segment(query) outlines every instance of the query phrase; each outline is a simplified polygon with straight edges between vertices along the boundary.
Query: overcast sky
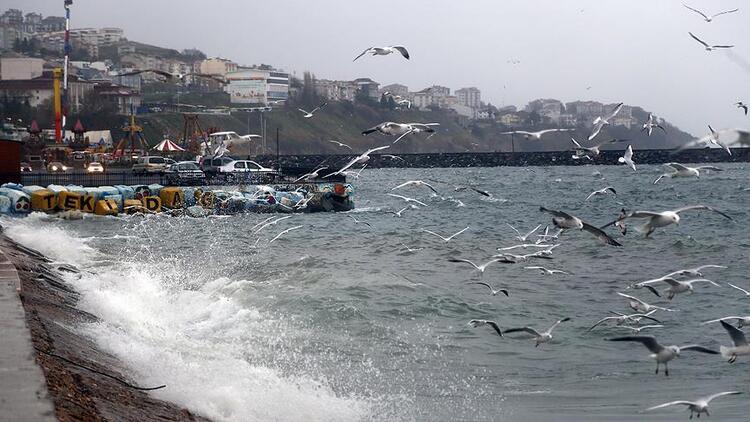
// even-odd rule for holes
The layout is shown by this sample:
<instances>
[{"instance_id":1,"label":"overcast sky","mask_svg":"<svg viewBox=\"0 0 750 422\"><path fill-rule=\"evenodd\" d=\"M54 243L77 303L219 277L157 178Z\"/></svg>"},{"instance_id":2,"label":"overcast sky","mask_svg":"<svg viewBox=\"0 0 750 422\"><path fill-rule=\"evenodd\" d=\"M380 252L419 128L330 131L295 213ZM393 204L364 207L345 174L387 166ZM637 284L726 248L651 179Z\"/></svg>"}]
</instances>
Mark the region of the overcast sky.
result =
<instances>
[{"instance_id":1,"label":"overcast sky","mask_svg":"<svg viewBox=\"0 0 750 422\"><path fill-rule=\"evenodd\" d=\"M243 64L268 63L300 75L310 69L318 78L343 79L370 77L382 84L401 83L415 91L436 83L455 89L474 85L482 90L482 99L493 104L522 106L535 98L555 98L565 101L583 99L638 105L696 135L705 135L707 123L717 128L750 127L750 121L732 104L740 99L750 103L750 4L739 0L689 0L687 4L711 13L738 7L740 12L721 16L709 24L682 6L682 1L662 0L621 1L599 0L573 1L547 0L417 1L399 0L379 1L291 0L283 1L195 0L73 0L72 27L113 26L124 28L127 39L178 49L197 47L208 55L226 57ZM62 0L3 0L2 5L52 15L63 15ZM397 44L407 46L412 57L409 61L397 56L353 58L368 46ZM688 30L712 44L735 44L730 54L722 51L708 52L688 36Z\"/></svg>"}]
</instances>

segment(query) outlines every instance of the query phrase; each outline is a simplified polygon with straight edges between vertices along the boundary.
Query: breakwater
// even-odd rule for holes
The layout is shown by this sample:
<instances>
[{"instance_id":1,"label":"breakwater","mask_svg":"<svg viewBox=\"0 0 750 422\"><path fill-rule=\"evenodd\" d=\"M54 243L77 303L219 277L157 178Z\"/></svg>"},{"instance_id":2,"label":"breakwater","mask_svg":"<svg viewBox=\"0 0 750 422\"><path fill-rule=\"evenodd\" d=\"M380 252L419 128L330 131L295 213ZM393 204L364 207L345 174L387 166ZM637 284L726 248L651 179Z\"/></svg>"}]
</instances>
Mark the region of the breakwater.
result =
<instances>
[{"instance_id":1,"label":"breakwater","mask_svg":"<svg viewBox=\"0 0 750 422\"><path fill-rule=\"evenodd\" d=\"M572 151L523 152L453 153L405 154L397 154L398 158L373 154L367 163L369 168L439 168L462 167L537 166L549 166L553 165L568 166L597 164L606 165L618 164L617 159L622 156L624 150L605 150L592 161L585 159L572 159ZM742 162L750 162L750 148L734 148L731 155L719 148L712 149L690 149L677 152L671 149L635 150L633 158L636 164L661 164L671 162L691 163ZM332 167L342 166L356 155L283 155L279 157L282 169L295 167L313 168L322 164ZM276 156L262 156L257 158L262 162L277 162Z\"/></svg>"}]
</instances>

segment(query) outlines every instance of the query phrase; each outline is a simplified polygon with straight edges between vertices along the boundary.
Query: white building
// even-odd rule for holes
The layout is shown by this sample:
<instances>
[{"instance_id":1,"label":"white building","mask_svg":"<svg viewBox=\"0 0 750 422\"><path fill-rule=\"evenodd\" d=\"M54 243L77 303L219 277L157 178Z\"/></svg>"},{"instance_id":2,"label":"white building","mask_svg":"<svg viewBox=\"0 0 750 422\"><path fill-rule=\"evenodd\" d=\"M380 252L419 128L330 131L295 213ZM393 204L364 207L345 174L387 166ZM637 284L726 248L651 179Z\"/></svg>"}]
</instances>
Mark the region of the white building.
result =
<instances>
[{"instance_id":1,"label":"white building","mask_svg":"<svg viewBox=\"0 0 750 422\"><path fill-rule=\"evenodd\" d=\"M463 105L476 109L479 109L481 105L481 94L480 90L475 87L469 87L456 90L455 94L458 99L458 102Z\"/></svg>"},{"instance_id":2,"label":"white building","mask_svg":"<svg viewBox=\"0 0 750 422\"><path fill-rule=\"evenodd\" d=\"M395 96L399 96L403 98L407 98L409 93L407 86L400 84L392 84L381 87L381 93L388 92Z\"/></svg>"},{"instance_id":3,"label":"white building","mask_svg":"<svg viewBox=\"0 0 750 422\"><path fill-rule=\"evenodd\" d=\"M225 91L230 94L230 102L234 104L266 104L274 102L286 101L289 96L289 77L288 73L276 69L254 68L243 68L225 75L229 83L225 88Z\"/></svg>"},{"instance_id":4,"label":"white building","mask_svg":"<svg viewBox=\"0 0 750 422\"><path fill-rule=\"evenodd\" d=\"M43 70L44 60L40 58L20 57L4 57L0 59L0 80L27 80L36 78L42 76Z\"/></svg>"}]
</instances>

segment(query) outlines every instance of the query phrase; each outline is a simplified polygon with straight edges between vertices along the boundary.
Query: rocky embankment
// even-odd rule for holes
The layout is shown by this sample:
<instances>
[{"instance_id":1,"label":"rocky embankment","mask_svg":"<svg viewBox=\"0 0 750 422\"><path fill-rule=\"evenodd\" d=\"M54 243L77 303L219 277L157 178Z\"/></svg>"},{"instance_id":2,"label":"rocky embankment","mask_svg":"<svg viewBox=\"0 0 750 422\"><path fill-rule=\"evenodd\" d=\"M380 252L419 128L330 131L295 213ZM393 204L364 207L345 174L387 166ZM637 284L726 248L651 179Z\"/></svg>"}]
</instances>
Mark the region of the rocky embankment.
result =
<instances>
[{"instance_id":1,"label":"rocky embankment","mask_svg":"<svg viewBox=\"0 0 750 422\"><path fill-rule=\"evenodd\" d=\"M121 363L113 357L99 350L94 342L76 332L76 327L83 323L90 323L98 321L95 316L77 309L78 295L59 275L59 270L75 274L77 269L66 266L56 265L39 253L16 243L0 233L0 247L17 269L21 284L20 296L24 307L37 362L44 372L47 388L55 408L55 415L59 421L203 421L207 420L175 405L153 398L146 392L150 389L137 386L135 381L129 379ZM155 386L167 389L171 386Z\"/></svg>"}]
</instances>

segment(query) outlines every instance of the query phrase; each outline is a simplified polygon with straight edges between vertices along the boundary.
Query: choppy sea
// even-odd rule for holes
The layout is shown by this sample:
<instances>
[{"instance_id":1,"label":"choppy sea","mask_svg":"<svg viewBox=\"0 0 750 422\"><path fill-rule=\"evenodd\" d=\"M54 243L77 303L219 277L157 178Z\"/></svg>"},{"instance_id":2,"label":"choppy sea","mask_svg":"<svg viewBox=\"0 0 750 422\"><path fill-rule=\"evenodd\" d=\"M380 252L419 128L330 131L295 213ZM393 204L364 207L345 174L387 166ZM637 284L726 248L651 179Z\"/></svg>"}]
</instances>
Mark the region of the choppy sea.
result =
<instances>
[{"instance_id":1,"label":"choppy sea","mask_svg":"<svg viewBox=\"0 0 750 422\"><path fill-rule=\"evenodd\" d=\"M721 391L740 390L748 394L721 398L711 404L714 420L745 421L750 413L750 356L729 364L719 356L685 352L670 364L670 376L654 375L654 362L641 344L608 342L604 339L629 333L626 329L606 325L589 332L590 325L614 311L630 313L625 301L615 293L621 291L679 311L654 314L666 327L643 332L668 345L695 343L714 348L729 344L729 337L719 324L700 325L702 321L729 315L750 315L750 299L725 283L748 288L750 175L747 164L719 164L724 170L693 179L668 179L652 184L662 167L641 165L636 173L623 166L367 170L354 182L356 209L349 213L299 214L255 233L250 229L270 215L247 215L200 219L161 216L93 217L71 222L40 214L1 221L10 237L57 260L86 270L82 276L64 276L82 295L79 307L100 317L100 322L78 327L104 350L120 358L140 385L167 384L167 388L150 393L218 421L640 421L645 408L667 401L691 399ZM523 231L552 223L538 206L567 211L597 226L615 219L621 208L659 211L703 203L729 213L735 222L705 211L685 212L680 225L657 230L649 239L632 230L623 238L613 226L608 230L624 247L604 246L586 232L564 232L551 259L489 266L483 275L449 258L464 258L484 263L501 247L517 244L508 223ZM644 290L625 290L629 284L702 264L721 264L729 268L705 270L706 277L722 285L696 284L696 293L666 301ZM501 338L488 327L471 328L469 319L495 319L502 328L529 326L544 329L563 316L572 318L555 329L552 341L535 348L533 340L511 334ZM410 179L433 180L438 196L425 188L404 188L397 191L429 205L404 211L400 219L386 212L403 209L403 201L386 195L393 186ZM671 420L688 417L680 407L647 413L648 420ZM572 275L545 275L523 268L532 264L564 270ZM484 286L467 283L480 280L509 290L510 296L491 296ZM590 191L612 185L618 193L584 200ZM470 228L447 243L423 231L430 230L447 236L466 227ZM455 190L453 185L472 186L493 194L489 198L468 190ZM304 226L268 243L279 231L299 225Z\"/></svg>"}]
</instances>

